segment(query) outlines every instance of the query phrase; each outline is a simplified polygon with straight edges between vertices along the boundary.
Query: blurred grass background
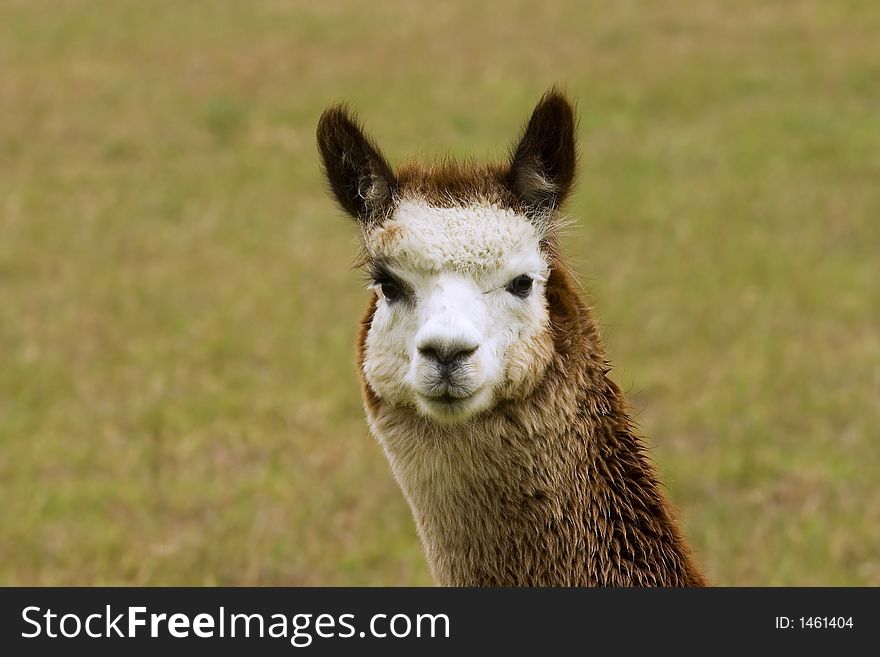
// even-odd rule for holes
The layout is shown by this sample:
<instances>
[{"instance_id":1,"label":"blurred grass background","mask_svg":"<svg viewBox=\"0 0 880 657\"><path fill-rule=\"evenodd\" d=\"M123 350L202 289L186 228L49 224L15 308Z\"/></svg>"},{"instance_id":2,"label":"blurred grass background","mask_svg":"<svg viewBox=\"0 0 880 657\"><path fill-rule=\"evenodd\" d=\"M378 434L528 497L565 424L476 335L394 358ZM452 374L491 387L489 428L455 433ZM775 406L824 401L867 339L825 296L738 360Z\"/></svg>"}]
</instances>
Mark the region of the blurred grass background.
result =
<instances>
[{"instance_id":1,"label":"blurred grass background","mask_svg":"<svg viewBox=\"0 0 880 657\"><path fill-rule=\"evenodd\" d=\"M559 81L580 101L582 152L580 184L568 210L578 221L565 243L603 324L616 379L626 389L690 538L714 583L732 585L880 585L880 5L872 1L499 2L65 1L0 0L0 584L430 584L411 516L363 419L352 348L366 296L360 274L351 269L356 233L325 195L314 144L314 124L326 103L348 98L394 162L414 153L501 156L542 92Z\"/></svg>"}]
</instances>

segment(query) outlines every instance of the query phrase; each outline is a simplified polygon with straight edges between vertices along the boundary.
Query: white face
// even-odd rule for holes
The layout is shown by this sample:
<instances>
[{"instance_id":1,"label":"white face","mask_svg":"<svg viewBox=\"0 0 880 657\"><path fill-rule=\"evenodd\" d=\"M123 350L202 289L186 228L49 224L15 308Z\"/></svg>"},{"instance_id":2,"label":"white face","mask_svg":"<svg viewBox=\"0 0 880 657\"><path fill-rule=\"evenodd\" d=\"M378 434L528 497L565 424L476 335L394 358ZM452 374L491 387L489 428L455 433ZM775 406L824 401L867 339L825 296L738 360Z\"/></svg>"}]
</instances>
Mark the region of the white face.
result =
<instances>
[{"instance_id":1,"label":"white face","mask_svg":"<svg viewBox=\"0 0 880 657\"><path fill-rule=\"evenodd\" d=\"M367 383L382 400L395 405L415 407L422 415L442 423L462 422L492 407L497 401L521 394L540 377L552 353L544 288L549 274L548 262L539 245L540 235L530 220L512 211L493 206L437 207L409 201L401 203L391 218L365 236L366 248L375 266L372 276L379 300L366 339L363 369Z\"/></svg>"}]
</instances>

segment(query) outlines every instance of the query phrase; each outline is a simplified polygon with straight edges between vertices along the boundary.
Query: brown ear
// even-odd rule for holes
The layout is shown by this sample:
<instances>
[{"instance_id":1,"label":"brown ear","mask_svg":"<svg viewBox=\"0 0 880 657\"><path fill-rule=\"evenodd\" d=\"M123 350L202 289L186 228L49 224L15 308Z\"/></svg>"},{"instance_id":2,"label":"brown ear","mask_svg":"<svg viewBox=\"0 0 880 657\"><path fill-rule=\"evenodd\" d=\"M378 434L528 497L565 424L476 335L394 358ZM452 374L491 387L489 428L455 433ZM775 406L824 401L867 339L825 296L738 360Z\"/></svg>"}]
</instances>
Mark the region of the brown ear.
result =
<instances>
[{"instance_id":1,"label":"brown ear","mask_svg":"<svg viewBox=\"0 0 880 657\"><path fill-rule=\"evenodd\" d=\"M388 206L396 188L396 181L392 171L376 145L363 132L352 113L343 104L336 104L326 109L320 117L317 128L317 141L326 177L332 192L341 208L362 223L368 223Z\"/></svg>"},{"instance_id":2,"label":"brown ear","mask_svg":"<svg viewBox=\"0 0 880 657\"><path fill-rule=\"evenodd\" d=\"M532 212L542 213L554 210L563 203L572 186L575 177L577 154L575 139L576 129L575 113L571 102L558 89L554 88L545 94L537 104L518 144L513 151L507 181L508 186Z\"/></svg>"}]
</instances>

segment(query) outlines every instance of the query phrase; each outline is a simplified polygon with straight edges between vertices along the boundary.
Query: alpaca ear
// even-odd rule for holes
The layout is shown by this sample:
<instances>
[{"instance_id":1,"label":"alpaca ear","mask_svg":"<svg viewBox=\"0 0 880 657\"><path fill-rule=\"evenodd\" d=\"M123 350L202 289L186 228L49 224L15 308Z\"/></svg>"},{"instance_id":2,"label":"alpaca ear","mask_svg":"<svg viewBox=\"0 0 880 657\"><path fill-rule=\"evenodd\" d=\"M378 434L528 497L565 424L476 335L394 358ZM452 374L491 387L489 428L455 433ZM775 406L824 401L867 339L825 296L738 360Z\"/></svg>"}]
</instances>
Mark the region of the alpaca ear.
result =
<instances>
[{"instance_id":1,"label":"alpaca ear","mask_svg":"<svg viewBox=\"0 0 880 657\"><path fill-rule=\"evenodd\" d=\"M577 156L575 138L576 129L575 114L572 104L561 92L554 88L547 92L537 104L518 144L513 151L507 183L516 196L533 212L542 213L554 210L562 204L570 190L575 176Z\"/></svg>"},{"instance_id":2,"label":"alpaca ear","mask_svg":"<svg viewBox=\"0 0 880 657\"><path fill-rule=\"evenodd\" d=\"M363 132L352 113L342 103L327 108L320 117L317 128L317 142L322 160L324 172L333 194L341 208L362 223L368 223L385 209L391 201L396 185L393 172L377 147Z\"/></svg>"}]
</instances>

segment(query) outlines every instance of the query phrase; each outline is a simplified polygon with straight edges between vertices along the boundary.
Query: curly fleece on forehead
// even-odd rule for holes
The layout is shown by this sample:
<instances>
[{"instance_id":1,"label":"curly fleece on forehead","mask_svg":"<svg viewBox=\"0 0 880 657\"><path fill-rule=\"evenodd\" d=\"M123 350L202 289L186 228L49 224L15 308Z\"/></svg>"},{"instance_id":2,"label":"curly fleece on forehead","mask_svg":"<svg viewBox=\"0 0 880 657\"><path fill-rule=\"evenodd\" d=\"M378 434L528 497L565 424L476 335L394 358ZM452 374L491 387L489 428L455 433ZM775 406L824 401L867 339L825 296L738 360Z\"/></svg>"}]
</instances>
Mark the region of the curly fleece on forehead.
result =
<instances>
[{"instance_id":1,"label":"curly fleece on forehead","mask_svg":"<svg viewBox=\"0 0 880 657\"><path fill-rule=\"evenodd\" d=\"M464 272L500 270L513 254L538 251L542 236L534 223L511 209L485 204L472 204L455 207L434 207L423 202L405 201L400 204L390 219L367 234L366 247L373 260L389 260L403 263L425 272L437 272L447 269Z\"/></svg>"}]
</instances>

